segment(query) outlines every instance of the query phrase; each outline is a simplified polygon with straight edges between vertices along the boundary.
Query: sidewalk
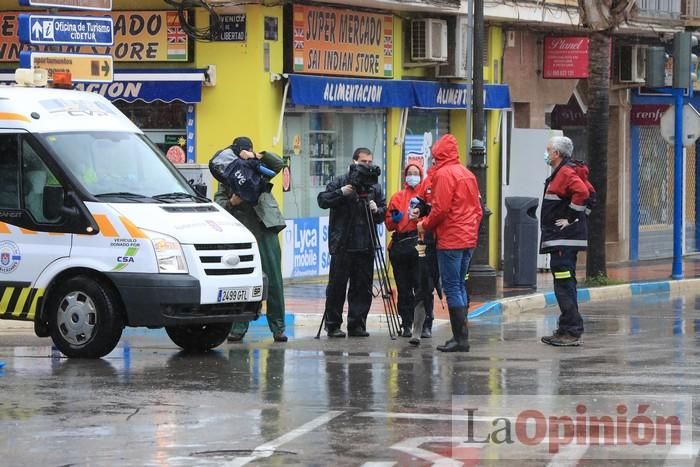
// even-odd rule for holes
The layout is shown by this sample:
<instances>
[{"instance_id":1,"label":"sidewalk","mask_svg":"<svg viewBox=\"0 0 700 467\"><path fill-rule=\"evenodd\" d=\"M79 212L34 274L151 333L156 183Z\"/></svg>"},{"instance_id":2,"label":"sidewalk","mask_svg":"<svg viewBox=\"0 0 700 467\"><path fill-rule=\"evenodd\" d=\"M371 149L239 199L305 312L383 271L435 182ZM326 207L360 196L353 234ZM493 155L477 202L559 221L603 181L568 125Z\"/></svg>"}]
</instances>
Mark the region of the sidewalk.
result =
<instances>
[{"instance_id":1,"label":"sidewalk","mask_svg":"<svg viewBox=\"0 0 700 467\"><path fill-rule=\"evenodd\" d=\"M321 280L317 279L312 282L301 282L297 281L285 283L285 297L287 313L319 316L319 322L324 310L326 279ZM640 261L632 263L623 263L608 265L608 277L612 280L627 283L637 283L663 281L671 280L672 259L665 259ZM497 276L497 292L495 296L472 296L470 310L473 311L485 304L503 298L537 293L550 292L554 289L551 272L539 272L537 276L537 288L504 288L502 275ZM689 256L684 259L684 279L700 278L700 256ZM439 299L436 294L434 310L436 319L449 319L446 302ZM376 295L370 310L370 314L384 314L383 301ZM577 276L579 283L579 288L583 288L583 283L585 271L585 264L580 264ZM375 284L375 296L378 291Z\"/></svg>"}]
</instances>

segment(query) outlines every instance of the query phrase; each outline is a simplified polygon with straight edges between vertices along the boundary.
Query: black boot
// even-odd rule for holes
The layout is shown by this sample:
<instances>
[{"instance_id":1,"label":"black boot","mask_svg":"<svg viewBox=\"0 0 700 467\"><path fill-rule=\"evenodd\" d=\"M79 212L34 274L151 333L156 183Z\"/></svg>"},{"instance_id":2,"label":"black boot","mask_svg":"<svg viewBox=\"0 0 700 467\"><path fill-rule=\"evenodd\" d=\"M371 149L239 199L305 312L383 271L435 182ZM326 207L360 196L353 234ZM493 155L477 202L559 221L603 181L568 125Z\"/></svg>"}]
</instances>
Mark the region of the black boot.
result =
<instances>
[{"instance_id":1,"label":"black boot","mask_svg":"<svg viewBox=\"0 0 700 467\"><path fill-rule=\"evenodd\" d=\"M466 307L455 307L449 309L450 322L453 334L453 338L441 346L437 346L437 350L444 352L469 352L468 335Z\"/></svg>"}]
</instances>

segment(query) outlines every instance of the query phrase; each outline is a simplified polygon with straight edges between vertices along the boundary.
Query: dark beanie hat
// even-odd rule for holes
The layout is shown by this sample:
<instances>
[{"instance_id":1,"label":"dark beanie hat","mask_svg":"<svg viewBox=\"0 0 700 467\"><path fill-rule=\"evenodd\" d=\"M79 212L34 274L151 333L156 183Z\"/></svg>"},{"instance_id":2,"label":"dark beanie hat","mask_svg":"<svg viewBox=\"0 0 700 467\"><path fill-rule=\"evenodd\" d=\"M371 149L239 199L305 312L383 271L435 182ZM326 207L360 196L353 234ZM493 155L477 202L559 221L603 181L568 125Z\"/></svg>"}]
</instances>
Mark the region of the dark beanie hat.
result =
<instances>
[{"instance_id":1,"label":"dark beanie hat","mask_svg":"<svg viewBox=\"0 0 700 467\"><path fill-rule=\"evenodd\" d=\"M239 136L234 139L232 143L231 147L235 155L238 156L241 150L245 150L252 151L253 149L253 144L250 138L243 136Z\"/></svg>"}]
</instances>

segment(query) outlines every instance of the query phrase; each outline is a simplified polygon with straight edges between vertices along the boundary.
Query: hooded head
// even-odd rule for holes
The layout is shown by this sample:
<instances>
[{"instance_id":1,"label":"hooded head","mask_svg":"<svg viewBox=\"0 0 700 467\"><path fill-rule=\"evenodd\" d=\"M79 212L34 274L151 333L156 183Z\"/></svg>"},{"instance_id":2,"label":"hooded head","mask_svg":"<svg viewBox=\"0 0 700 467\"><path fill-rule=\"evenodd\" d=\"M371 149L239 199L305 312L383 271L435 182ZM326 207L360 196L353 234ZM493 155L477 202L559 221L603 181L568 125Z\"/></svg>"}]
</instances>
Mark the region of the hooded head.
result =
<instances>
[{"instance_id":1,"label":"hooded head","mask_svg":"<svg viewBox=\"0 0 700 467\"><path fill-rule=\"evenodd\" d=\"M404 170L404 178L405 184L413 188L417 187L423 179L423 171L422 166L416 163L412 162L407 165Z\"/></svg>"},{"instance_id":2,"label":"hooded head","mask_svg":"<svg viewBox=\"0 0 700 467\"><path fill-rule=\"evenodd\" d=\"M236 156L240 156L240 151L243 150L253 151L253 144L250 138L243 136L239 136L234 139L231 145L231 148Z\"/></svg>"},{"instance_id":3,"label":"hooded head","mask_svg":"<svg viewBox=\"0 0 700 467\"><path fill-rule=\"evenodd\" d=\"M454 135L448 133L444 135L432 146L431 151L433 158L435 161L435 166L440 166L446 163L456 162L459 163L459 153L457 141Z\"/></svg>"}]
</instances>

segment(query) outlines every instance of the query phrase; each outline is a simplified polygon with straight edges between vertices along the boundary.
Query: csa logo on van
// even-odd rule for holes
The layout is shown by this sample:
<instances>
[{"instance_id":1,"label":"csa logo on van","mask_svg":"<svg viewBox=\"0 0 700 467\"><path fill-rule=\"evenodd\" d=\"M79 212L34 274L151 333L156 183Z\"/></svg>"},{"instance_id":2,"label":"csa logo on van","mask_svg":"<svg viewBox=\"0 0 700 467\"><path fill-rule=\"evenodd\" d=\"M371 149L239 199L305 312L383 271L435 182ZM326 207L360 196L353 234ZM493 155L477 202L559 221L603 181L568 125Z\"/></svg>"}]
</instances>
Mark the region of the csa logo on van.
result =
<instances>
[{"instance_id":1,"label":"csa logo on van","mask_svg":"<svg viewBox=\"0 0 700 467\"><path fill-rule=\"evenodd\" d=\"M19 266L21 258L19 247L14 242L8 241L0 242L0 273L12 273Z\"/></svg>"}]
</instances>

